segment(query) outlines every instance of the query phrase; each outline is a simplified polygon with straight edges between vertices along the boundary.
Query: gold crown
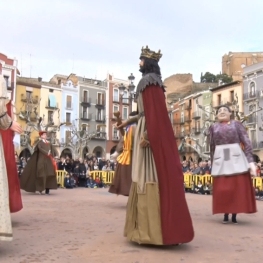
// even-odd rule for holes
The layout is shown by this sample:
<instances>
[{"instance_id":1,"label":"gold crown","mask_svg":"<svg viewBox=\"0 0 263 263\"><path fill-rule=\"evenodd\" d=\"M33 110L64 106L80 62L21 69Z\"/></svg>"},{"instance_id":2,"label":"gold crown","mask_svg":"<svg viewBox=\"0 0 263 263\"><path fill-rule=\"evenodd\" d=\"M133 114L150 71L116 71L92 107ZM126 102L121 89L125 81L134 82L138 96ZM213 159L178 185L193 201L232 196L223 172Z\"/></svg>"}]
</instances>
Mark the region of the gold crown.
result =
<instances>
[{"instance_id":1,"label":"gold crown","mask_svg":"<svg viewBox=\"0 0 263 263\"><path fill-rule=\"evenodd\" d=\"M147 48L142 47L141 52L142 52L140 57L144 57L156 60L158 62L162 56L161 51L162 50L157 51L159 52L157 53L153 51L148 48L148 44L146 47Z\"/></svg>"}]
</instances>

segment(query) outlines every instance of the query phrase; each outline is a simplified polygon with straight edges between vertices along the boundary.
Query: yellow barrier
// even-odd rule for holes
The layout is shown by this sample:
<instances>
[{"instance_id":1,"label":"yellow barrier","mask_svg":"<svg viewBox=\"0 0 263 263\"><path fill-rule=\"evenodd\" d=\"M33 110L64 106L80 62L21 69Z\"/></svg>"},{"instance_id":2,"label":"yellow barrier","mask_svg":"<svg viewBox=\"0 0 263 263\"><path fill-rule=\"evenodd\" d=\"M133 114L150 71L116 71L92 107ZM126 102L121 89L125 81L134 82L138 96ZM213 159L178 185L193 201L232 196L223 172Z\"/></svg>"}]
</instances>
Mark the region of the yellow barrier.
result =
<instances>
[{"instance_id":1,"label":"yellow barrier","mask_svg":"<svg viewBox=\"0 0 263 263\"><path fill-rule=\"evenodd\" d=\"M64 180L66 172L67 171L61 170L57 170L56 172L57 180L57 184L61 186L60 187L64 188Z\"/></svg>"},{"instance_id":2,"label":"yellow barrier","mask_svg":"<svg viewBox=\"0 0 263 263\"><path fill-rule=\"evenodd\" d=\"M98 176L102 179L103 183L107 184L111 184L113 182L114 174L116 172L112 171L91 171L90 174L95 181L96 176Z\"/></svg>"},{"instance_id":3,"label":"yellow barrier","mask_svg":"<svg viewBox=\"0 0 263 263\"><path fill-rule=\"evenodd\" d=\"M252 180L253 187L257 188L255 187L258 187L261 191L263 188L263 178L259 177L253 177Z\"/></svg>"},{"instance_id":4,"label":"yellow barrier","mask_svg":"<svg viewBox=\"0 0 263 263\"><path fill-rule=\"evenodd\" d=\"M198 185L198 181L201 181L203 186L208 181L213 184L213 178L212 176L208 174L202 175L195 175L184 173L184 178L185 188L191 188L193 182ZM102 179L105 184L112 184L114 177L114 171L91 171L90 174L95 181L96 176L98 176ZM62 170L57 170L57 182L63 189L64 187L64 180L66 172ZM261 190L263 190L263 178L259 177L253 177L252 180L253 187L257 187Z\"/></svg>"}]
</instances>

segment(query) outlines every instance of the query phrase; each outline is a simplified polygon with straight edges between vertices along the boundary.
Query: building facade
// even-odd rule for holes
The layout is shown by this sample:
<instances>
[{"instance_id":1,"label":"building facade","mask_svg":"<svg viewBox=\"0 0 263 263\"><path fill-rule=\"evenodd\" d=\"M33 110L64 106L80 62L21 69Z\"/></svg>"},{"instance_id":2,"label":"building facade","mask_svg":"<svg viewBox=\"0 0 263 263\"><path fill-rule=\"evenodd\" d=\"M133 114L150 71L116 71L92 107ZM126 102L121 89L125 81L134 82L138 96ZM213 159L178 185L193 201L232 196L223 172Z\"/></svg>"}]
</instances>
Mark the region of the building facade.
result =
<instances>
[{"instance_id":1,"label":"building facade","mask_svg":"<svg viewBox=\"0 0 263 263\"><path fill-rule=\"evenodd\" d=\"M232 76L233 80L234 81L238 80L242 80L242 76L243 68L261 62L263 62L263 52L228 52L230 53L224 55L222 58L222 72L223 74L227 74L228 76Z\"/></svg>"},{"instance_id":2,"label":"building facade","mask_svg":"<svg viewBox=\"0 0 263 263\"><path fill-rule=\"evenodd\" d=\"M113 113L120 112L120 118L124 121L128 119L129 115L132 111L133 105L133 101L129 95L128 87L130 83L128 80L124 80L115 78L112 75L108 74L107 79L108 86L107 95L107 100L108 104L106 109L106 113L107 119L106 118L107 133L106 158L109 159L111 154L115 151L117 144L120 140L120 136L119 132L114 125L116 124L116 117ZM124 91L119 87L125 87Z\"/></svg>"},{"instance_id":3,"label":"building facade","mask_svg":"<svg viewBox=\"0 0 263 263\"><path fill-rule=\"evenodd\" d=\"M16 99L16 90L15 92L16 87L16 83L17 75L19 75L20 74L17 68L18 63L17 59L13 58L9 58L7 55L0 53L0 72L3 76L6 81L7 88L10 99L11 99L11 97L14 102Z\"/></svg>"},{"instance_id":4,"label":"building facade","mask_svg":"<svg viewBox=\"0 0 263 263\"><path fill-rule=\"evenodd\" d=\"M260 109L263 108L263 62L261 62L244 68L243 75L243 91L244 111L244 115L248 116L245 122L246 127L250 138L252 143L254 154L259 157L259 159L263 160L263 111Z\"/></svg>"},{"instance_id":5,"label":"building facade","mask_svg":"<svg viewBox=\"0 0 263 263\"><path fill-rule=\"evenodd\" d=\"M55 84L48 82L42 81L42 78L37 78L41 84L41 89L40 112L40 117L42 118L41 123L41 129L45 129L48 133L47 132L48 139L52 144L55 151L55 156L60 156L61 152L60 145L60 134L59 129L61 125L65 120L61 120L60 110L62 105L62 94L61 85Z\"/></svg>"},{"instance_id":6,"label":"building facade","mask_svg":"<svg viewBox=\"0 0 263 263\"><path fill-rule=\"evenodd\" d=\"M16 90L16 96L15 105L17 116L17 120L25 132L20 136L20 145L17 150L19 157L29 157L33 152L34 146L38 140L39 136L38 131L39 127L38 126L40 114L40 109L41 87L41 83L40 83L34 79L27 78L21 77L17 77Z\"/></svg>"},{"instance_id":7,"label":"building facade","mask_svg":"<svg viewBox=\"0 0 263 263\"><path fill-rule=\"evenodd\" d=\"M81 156L86 156L86 154L96 154L97 157L101 157L105 156L106 152L106 142L107 138L106 127L106 111L107 99L106 95L107 87L107 81L78 77L79 83L79 121L78 125L80 129L84 132L92 133L96 133L83 149Z\"/></svg>"}]
</instances>

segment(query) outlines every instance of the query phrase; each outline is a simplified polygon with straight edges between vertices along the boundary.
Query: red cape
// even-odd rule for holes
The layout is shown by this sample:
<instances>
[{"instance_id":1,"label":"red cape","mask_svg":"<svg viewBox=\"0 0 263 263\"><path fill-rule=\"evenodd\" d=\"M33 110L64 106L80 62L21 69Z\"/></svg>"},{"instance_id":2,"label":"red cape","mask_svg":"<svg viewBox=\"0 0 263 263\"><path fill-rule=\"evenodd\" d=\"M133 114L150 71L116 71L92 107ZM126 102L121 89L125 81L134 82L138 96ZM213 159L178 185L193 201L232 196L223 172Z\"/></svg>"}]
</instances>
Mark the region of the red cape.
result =
<instances>
[{"instance_id":1,"label":"red cape","mask_svg":"<svg viewBox=\"0 0 263 263\"><path fill-rule=\"evenodd\" d=\"M148 138L150 142L150 146L152 150L158 176L160 197L160 202L161 222L163 241L165 245L191 242L190 241L194 238L194 234L192 222L185 197L184 186L184 181L182 169L177 146L170 119L169 119L165 101L164 91L158 86L150 85L142 93Z\"/></svg>"},{"instance_id":2,"label":"red cape","mask_svg":"<svg viewBox=\"0 0 263 263\"><path fill-rule=\"evenodd\" d=\"M15 158L15 154L13 140L14 134L12 130L8 129L9 130L0 130L0 131L2 138L3 145L5 158L7 173L8 180L9 194L9 198L10 212L12 213L20 211L23 207L22 202L20 189L20 185L18 175L16 163ZM10 117L11 115L11 103L10 101L7 105L7 111Z\"/></svg>"}]
</instances>

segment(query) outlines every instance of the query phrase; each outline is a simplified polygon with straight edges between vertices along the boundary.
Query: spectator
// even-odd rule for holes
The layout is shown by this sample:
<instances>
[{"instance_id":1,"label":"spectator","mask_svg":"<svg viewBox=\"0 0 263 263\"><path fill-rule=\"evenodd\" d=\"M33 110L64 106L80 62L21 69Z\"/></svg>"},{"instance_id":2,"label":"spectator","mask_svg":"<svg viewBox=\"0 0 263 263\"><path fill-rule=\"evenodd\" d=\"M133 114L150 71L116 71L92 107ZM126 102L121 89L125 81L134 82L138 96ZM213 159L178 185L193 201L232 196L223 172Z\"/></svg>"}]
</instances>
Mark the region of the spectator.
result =
<instances>
[{"instance_id":1,"label":"spectator","mask_svg":"<svg viewBox=\"0 0 263 263\"><path fill-rule=\"evenodd\" d=\"M70 177L69 173L66 173L66 175L64 179L64 185L66 189L72 189L73 187L72 181Z\"/></svg>"},{"instance_id":2,"label":"spectator","mask_svg":"<svg viewBox=\"0 0 263 263\"><path fill-rule=\"evenodd\" d=\"M86 187L89 188L97 188L97 186L95 182L92 177L93 176L89 176L87 180Z\"/></svg>"}]
</instances>

